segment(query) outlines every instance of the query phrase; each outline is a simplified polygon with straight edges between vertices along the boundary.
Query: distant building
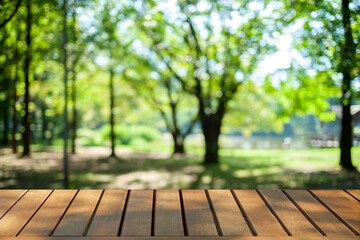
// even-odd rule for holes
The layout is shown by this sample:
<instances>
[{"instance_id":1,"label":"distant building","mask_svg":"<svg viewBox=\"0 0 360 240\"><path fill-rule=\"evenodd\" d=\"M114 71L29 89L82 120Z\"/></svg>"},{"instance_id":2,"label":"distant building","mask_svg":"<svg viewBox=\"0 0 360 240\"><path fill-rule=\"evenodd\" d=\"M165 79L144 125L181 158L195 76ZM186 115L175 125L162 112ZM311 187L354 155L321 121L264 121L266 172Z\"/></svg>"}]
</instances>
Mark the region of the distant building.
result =
<instances>
[{"instance_id":1,"label":"distant building","mask_svg":"<svg viewBox=\"0 0 360 240\"><path fill-rule=\"evenodd\" d=\"M296 116L292 117L289 123L284 124L284 129L282 133L258 131L252 133L252 135L247 137L238 132L234 134L220 136L220 140L222 147L229 148L254 149L277 149L281 148L286 149L322 148L338 147L339 145L341 129L342 109L341 105L332 105L330 110L336 114L336 118L334 121L324 122L314 115ZM353 116L354 125L353 146L360 146L360 105L353 105L351 108L351 113Z\"/></svg>"},{"instance_id":2,"label":"distant building","mask_svg":"<svg viewBox=\"0 0 360 240\"><path fill-rule=\"evenodd\" d=\"M320 122L320 127L321 125L320 131L315 131L309 138L309 145L315 147L335 147L339 146L339 139L341 131L342 107L341 105L332 105L330 109L337 115L335 121L327 122ZM360 146L360 105L352 105L351 108L351 113L353 117L353 124L354 128L353 143L354 146Z\"/></svg>"}]
</instances>

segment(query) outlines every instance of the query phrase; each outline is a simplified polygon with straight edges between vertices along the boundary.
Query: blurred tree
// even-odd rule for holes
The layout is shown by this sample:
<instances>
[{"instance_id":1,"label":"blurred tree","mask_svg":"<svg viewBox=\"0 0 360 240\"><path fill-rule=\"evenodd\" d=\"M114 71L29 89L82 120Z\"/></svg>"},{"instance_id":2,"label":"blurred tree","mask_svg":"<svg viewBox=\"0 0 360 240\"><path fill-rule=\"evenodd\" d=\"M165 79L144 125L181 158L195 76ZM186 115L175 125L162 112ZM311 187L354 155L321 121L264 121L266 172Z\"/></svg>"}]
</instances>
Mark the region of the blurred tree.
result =
<instances>
[{"instance_id":1,"label":"blurred tree","mask_svg":"<svg viewBox=\"0 0 360 240\"><path fill-rule=\"evenodd\" d=\"M14 43L16 40L17 32L11 29L11 24L7 24L6 26L1 29L0 34L0 72L0 112L1 110L0 118L1 124L0 128L2 129L0 139L0 144L5 145L9 144L9 133L11 122L10 116L12 99L13 95L13 84L12 84L14 76L12 73L17 62L16 50L15 52L14 47Z\"/></svg>"},{"instance_id":2,"label":"blurred tree","mask_svg":"<svg viewBox=\"0 0 360 240\"><path fill-rule=\"evenodd\" d=\"M67 149L68 141L68 134L69 130L68 123L68 87L67 89L68 81L68 65L67 61L68 57L68 51L67 47L68 41L67 30L68 32L67 25L67 16L68 12L67 7L67 0L63 0L63 55L64 77L64 105L65 103L64 112L64 150L63 148L64 154L64 188L67 189L69 188L69 184L68 155Z\"/></svg>"},{"instance_id":3,"label":"blurred tree","mask_svg":"<svg viewBox=\"0 0 360 240\"><path fill-rule=\"evenodd\" d=\"M27 15L26 20L26 49L24 65L25 88L24 103L24 107L23 109L24 113L22 125L23 129L22 130L23 149L22 156L30 156L30 136L31 132L30 127L29 107L30 101L30 75L31 53L32 55L31 48L31 33L32 21L31 0L26 0Z\"/></svg>"},{"instance_id":4,"label":"blurred tree","mask_svg":"<svg viewBox=\"0 0 360 240\"><path fill-rule=\"evenodd\" d=\"M124 77L129 80L129 84L135 89L137 93L145 99L147 103L153 107L160 115L165 124L167 131L171 134L173 141L173 154L181 154L185 153L184 143L186 138L192 131L198 120L198 116L192 104L194 101L191 96L182 90L180 84L166 69L162 70L158 67L159 59L157 59L157 62L153 62L147 54L128 57L127 64L128 68L124 72ZM181 113L184 117L179 117Z\"/></svg>"},{"instance_id":5,"label":"blurred tree","mask_svg":"<svg viewBox=\"0 0 360 240\"><path fill-rule=\"evenodd\" d=\"M98 48L98 63L108 71L109 75L108 90L109 88L109 110L110 114L109 119L110 125L111 157L116 157L115 150L115 140L116 136L115 131L115 112L114 114L115 102L114 79L117 72L117 69L124 56L124 49L130 44L120 41L121 37L119 36L117 27L119 23L125 17L122 13L122 4L118 4L114 1L106 1L105 3L99 2L95 7L103 8L96 17L98 22L96 27L96 31L94 41Z\"/></svg>"},{"instance_id":6,"label":"blurred tree","mask_svg":"<svg viewBox=\"0 0 360 240\"><path fill-rule=\"evenodd\" d=\"M296 38L295 45L302 56L297 59L298 63L294 64L291 70L296 74L300 74L306 77L308 83L315 80L320 85L316 88L326 89L329 86L341 86L342 94L341 104L343 109L342 128L340 138L340 150L341 148L340 163L341 167L350 171L356 170L352 163L351 154L353 125L351 113L352 93L354 86L352 82L355 78L359 82L359 67L358 63L360 59L359 48L359 42L360 30L359 26L360 20L359 15L360 5L357 1L352 2L348 0L341 0L334 1L323 0L310 2L307 1L284 1L287 14L283 19L286 23L293 23L293 26L302 26L302 29L298 31L294 34ZM313 89L308 92L315 95L319 93Z\"/></svg>"},{"instance_id":7,"label":"blurred tree","mask_svg":"<svg viewBox=\"0 0 360 240\"><path fill-rule=\"evenodd\" d=\"M257 65L262 58L272 47L268 40L272 38L271 33L276 27L275 22L277 17L271 17L272 10L263 3L255 1L238 2L230 1L225 2L211 1L184 1L173 3L146 1L141 8L135 7L138 25L147 37L143 44L151 49L160 59L162 63L181 84L183 90L195 96L198 102L199 116L205 141L205 151L204 164L218 163L219 137L224 116L227 111L227 104L235 95L239 87L246 81L250 80Z\"/></svg>"},{"instance_id":8,"label":"blurred tree","mask_svg":"<svg viewBox=\"0 0 360 240\"><path fill-rule=\"evenodd\" d=\"M19 66L20 64L19 50L17 44L17 43L20 39L20 33L18 29L17 32L17 38L16 42L14 58L16 62L15 65L14 72L14 76L12 90L12 111L13 109L12 116L12 150L14 154L18 152L17 147L17 143L16 136L18 124L18 118L17 113L16 104L18 100L17 90L17 86L19 77L19 73L18 72L20 68Z\"/></svg>"},{"instance_id":9,"label":"blurred tree","mask_svg":"<svg viewBox=\"0 0 360 240\"><path fill-rule=\"evenodd\" d=\"M70 37L68 46L69 50L70 67L69 71L71 74L71 93L72 109L71 132L71 151L73 154L76 153L76 143L75 145L77 134L78 119L77 100L77 85L76 80L78 71L79 63L86 50L86 45L88 40L88 36L86 36L80 27L78 20L77 13L77 9L79 6L78 0L73 0L71 7L72 17L70 18L69 27ZM83 1L82 4L86 4Z\"/></svg>"},{"instance_id":10,"label":"blurred tree","mask_svg":"<svg viewBox=\"0 0 360 240\"><path fill-rule=\"evenodd\" d=\"M343 76L342 87L342 127L340 139L340 147L341 151L340 160L340 165L345 169L352 171L356 171L356 169L352 163L351 155L351 151L353 140L353 124L351 112L352 94L352 86L351 82L354 77L354 72L356 64L356 46L354 41L351 24L351 19L353 14L350 10L350 0L342 0L341 8L342 16L342 22L344 30L344 34L345 42L340 44L341 48L341 62L339 68ZM356 8L360 9L360 4L358 1ZM359 43L358 41L357 48L359 51ZM359 41L360 37L358 33L357 37ZM357 62L359 65L359 60ZM356 32L359 33L360 31Z\"/></svg>"},{"instance_id":11,"label":"blurred tree","mask_svg":"<svg viewBox=\"0 0 360 240\"><path fill-rule=\"evenodd\" d=\"M5 73L0 76L0 109L6 108L5 115L1 114L0 121L2 126L6 125L4 137L8 138L9 127L13 127L12 136L13 151L17 150L16 141L17 131L21 130L23 137L25 155L30 154L30 138L32 143L37 140L52 142L56 134L63 131L63 122L57 122L58 116L62 115L64 105L60 97L63 93L63 86L59 84L62 60L61 56L62 44L62 38L60 29L62 16L61 6L64 1L40 0L31 0L30 3L22 1L27 4L20 5L16 13L0 31L0 71ZM71 73L81 70L76 68L79 64L79 57L84 50L85 46L84 42L77 35L76 40L71 30L69 49L71 65L69 69ZM14 7L15 1L1 1L0 6L2 10L0 16L0 22L10 14L10 10ZM22 128L18 130L17 118L20 114L22 118ZM68 20L73 30L75 16ZM27 40L30 39L31 46L28 53ZM28 11L31 18L30 26L28 19ZM31 30L30 36L27 32L29 26ZM70 7L77 8L75 2ZM1 129L1 140L4 140L3 135ZM75 32L79 32L78 25ZM71 74L72 80L75 74ZM10 112L13 112L10 120Z\"/></svg>"}]
</instances>

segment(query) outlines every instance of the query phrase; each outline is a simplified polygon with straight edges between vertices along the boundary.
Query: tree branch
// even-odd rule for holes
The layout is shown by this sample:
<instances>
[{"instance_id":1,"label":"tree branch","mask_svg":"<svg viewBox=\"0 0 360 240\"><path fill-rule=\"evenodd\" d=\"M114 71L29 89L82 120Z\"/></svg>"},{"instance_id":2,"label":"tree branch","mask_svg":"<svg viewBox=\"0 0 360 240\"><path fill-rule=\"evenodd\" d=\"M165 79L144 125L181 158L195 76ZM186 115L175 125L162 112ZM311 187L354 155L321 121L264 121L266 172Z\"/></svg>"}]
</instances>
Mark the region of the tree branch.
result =
<instances>
[{"instance_id":1,"label":"tree branch","mask_svg":"<svg viewBox=\"0 0 360 240\"><path fill-rule=\"evenodd\" d=\"M136 92L145 99L146 102L159 111L160 115L164 121L167 129L170 133L172 130L172 128L170 123L167 117L165 112L161 106L161 105L154 95L153 96L153 91L150 91L150 94L143 94L143 91L139 88L137 84L131 84L131 85ZM136 81L135 79L125 74L124 75L124 70L122 74L124 78L129 80L133 82ZM144 78L143 81L145 81Z\"/></svg>"},{"instance_id":2,"label":"tree branch","mask_svg":"<svg viewBox=\"0 0 360 240\"><path fill-rule=\"evenodd\" d=\"M195 30L195 29L190 18L191 17L187 17L186 21L189 25L190 28L190 32L194 40L197 58L199 59L202 54L203 56L203 53L200 46Z\"/></svg>"},{"instance_id":3,"label":"tree branch","mask_svg":"<svg viewBox=\"0 0 360 240\"><path fill-rule=\"evenodd\" d=\"M0 29L4 27L5 27L6 24L14 17L18 10L22 2L22 0L18 0L18 1L13 12L12 13L4 22L0 24Z\"/></svg>"},{"instance_id":4,"label":"tree branch","mask_svg":"<svg viewBox=\"0 0 360 240\"><path fill-rule=\"evenodd\" d=\"M184 138L189 135L192 131L194 127L199 119L199 114L196 114L195 116L190 123L189 127L188 128L183 134L183 138Z\"/></svg>"}]
</instances>

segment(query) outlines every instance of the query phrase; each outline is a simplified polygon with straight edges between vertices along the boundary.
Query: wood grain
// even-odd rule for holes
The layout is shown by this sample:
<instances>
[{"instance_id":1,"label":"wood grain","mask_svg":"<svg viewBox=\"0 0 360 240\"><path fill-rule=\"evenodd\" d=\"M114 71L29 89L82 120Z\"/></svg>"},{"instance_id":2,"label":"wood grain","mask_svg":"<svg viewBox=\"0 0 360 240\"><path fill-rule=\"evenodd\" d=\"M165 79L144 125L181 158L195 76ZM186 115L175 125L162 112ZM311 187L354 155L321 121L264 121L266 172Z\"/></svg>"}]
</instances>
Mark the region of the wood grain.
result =
<instances>
[{"instance_id":1,"label":"wood grain","mask_svg":"<svg viewBox=\"0 0 360 240\"><path fill-rule=\"evenodd\" d=\"M129 237L134 236L151 236L152 207L153 201L153 190L132 190L129 195L129 198L125 214L124 221L120 235Z\"/></svg>"},{"instance_id":2,"label":"wood grain","mask_svg":"<svg viewBox=\"0 0 360 240\"><path fill-rule=\"evenodd\" d=\"M326 235L331 236L350 236L355 235L343 224L330 212L306 190L286 190L287 193L298 205L320 228Z\"/></svg>"},{"instance_id":3,"label":"wood grain","mask_svg":"<svg viewBox=\"0 0 360 240\"><path fill-rule=\"evenodd\" d=\"M124 190L105 190L94 217L89 229L87 236L117 236L119 229L121 218L123 211L127 194L128 191Z\"/></svg>"},{"instance_id":4,"label":"wood grain","mask_svg":"<svg viewBox=\"0 0 360 240\"><path fill-rule=\"evenodd\" d=\"M190 236L198 236L205 235L212 236L218 235L216 227L204 190L183 190L182 192L184 208L188 232Z\"/></svg>"},{"instance_id":5,"label":"wood grain","mask_svg":"<svg viewBox=\"0 0 360 240\"><path fill-rule=\"evenodd\" d=\"M232 236L200 236L196 237L171 237L173 238L165 237L109 237L103 238L105 237L55 237L57 238L51 237L0 237L0 240L71 240L130 240L155 240L153 239L167 240L171 239L176 240L359 240L360 238L359 236L345 237L341 237L341 239L337 236L338 237L320 236L274 236Z\"/></svg>"},{"instance_id":6,"label":"wood grain","mask_svg":"<svg viewBox=\"0 0 360 240\"><path fill-rule=\"evenodd\" d=\"M276 235L281 236L286 236L286 233L277 220L265 204L261 198L255 190L233 190L239 200L241 205L245 211L251 222L258 236Z\"/></svg>"},{"instance_id":7,"label":"wood grain","mask_svg":"<svg viewBox=\"0 0 360 240\"><path fill-rule=\"evenodd\" d=\"M0 190L0 219L15 203L26 191L27 190Z\"/></svg>"},{"instance_id":8,"label":"wood grain","mask_svg":"<svg viewBox=\"0 0 360 240\"><path fill-rule=\"evenodd\" d=\"M180 198L178 190L158 190L156 194L155 220L154 230L155 236L184 236L183 224L182 220Z\"/></svg>"},{"instance_id":9,"label":"wood grain","mask_svg":"<svg viewBox=\"0 0 360 240\"><path fill-rule=\"evenodd\" d=\"M317 230L304 216L296 207L285 195L281 190L260 190L261 193L272 208L282 221L289 231L291 235L297 236L302 235L312 236L313 235L321 235Z\"/></svg>"},{"instance_id":10,"label":"wood grain","mask_svg":"<svg viewBox=\"0 0 360 240\"><path fill-rule=\"evenodd\" d=\"M351 196L345 192L341 190L312 190L313 193L323 202L329 207L352 227L357 231L357 234L360 234L360 202L355 199Z\"/></svg>"},{"instance_id":11,"label":"wood grain","mask_svg":"<svg viewBox=\"0 0 360 240\"><path fill-rule=\"evenodd\" d=\"M47 236L51 233L58 222L60 218L70 203L76 192L76 190L55 190L45 202L31 220L21 232L18 236L27 236L32 235L43 236Z\"/></svg>"},{"instance_id":12,"label":"wood grain","mask_svg":"<svg viewBox=\"0 0 360 240\"><path fill-rule=\"evenodd\" d=\"M51 192L51 190L29 190L10 210L7 214L0 219L0 236L14 236L19 233L22 228L29 220L37 210L46 198Z\"/></svg>"},{"instance_id":13,"label":"wood grain","mask_svg":"<svg viewBox=\"0 0 360 240\"><path fill-rule=\"evenodd\" d=\"M100 196L103 190L80 190L62 219L53 234L53 236L82 236L89 221L94 211Z\"/></svg>"},{"instance_id":14,"label":"wood grain","mask_svg":"<svg viewBox=\"0 0 360 240\"><path fill-rule=\"evenodd\" d=\"M360 189L354 189L350 190L347 190L347 192L348 192L353 196L359 201L360 201Z\"/></svg>"},{"instance_id":15,"label":"wood grain","mask_svg":"<svg viewBox=\"0 0 360 240\"><path fill-rule=\"evenodd\" d=\"M250 230L236 202L230 190L208 190L209 194L217 217L222 231L223 235L252 235Z\"/></svg>"}]
</instances>

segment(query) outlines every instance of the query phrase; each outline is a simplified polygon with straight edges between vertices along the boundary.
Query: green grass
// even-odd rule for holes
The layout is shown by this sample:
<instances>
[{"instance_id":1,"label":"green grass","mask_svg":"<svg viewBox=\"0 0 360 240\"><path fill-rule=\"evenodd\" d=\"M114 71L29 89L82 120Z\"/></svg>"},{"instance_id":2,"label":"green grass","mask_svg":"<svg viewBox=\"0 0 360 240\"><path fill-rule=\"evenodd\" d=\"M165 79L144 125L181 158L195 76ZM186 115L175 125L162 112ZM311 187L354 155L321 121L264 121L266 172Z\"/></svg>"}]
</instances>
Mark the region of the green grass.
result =
<instances>
[{"instance_id":1,"label":"green grass","mask_svg":"<svg viewBox=\"0 0 360 240\"><path fill-rule=\"evenodd\" d=\"M197 154L201 149L187 147L191 154L184 156L172 156L167 153L157 153L146 151L141 153L122 148L118 150L118 159L107 157L109 153L107 148L81 148L77 155L71 156L70 169L71 188L113 188L166 189L227 188L238 188L242 189L255 188L360 188L360 175L342 172L338 165L339 149L285 150L250 150L228 149L220 150L220 165L202 166L202 156ZM19 159L14 155L10 154L10 149L0 149L0 153L5 157L0 158L0 165L3 170L0 174L0 188L62 188L62 150L58 148L45 149L39 146L34 146L35 151L29 159ZM360 147L355 147L353 151L353 163L360 169Z\"/></svg>"},{"instance_id":2,"label":"green grass","mask_svg":"<svg viewBox=\"0 0 360 240\"><path fill-rule=\"evenodd\" d=\"M220 150L220 154L223 159L227 159L231 161L231 164L239 165L239 167L247 167L246 163L250 162L254 164L278 165L289 168L296 169L304 169L308 168L322 170L337 168L339 160L340 152L338 148L329 148L327 149L318 149L296 150L249 150L230 149ZM360 147L354 147L352 152L353 164L360 166ZM239 159L242 159L245 165L243 165Z\"/></svg>"}]
</instances>

